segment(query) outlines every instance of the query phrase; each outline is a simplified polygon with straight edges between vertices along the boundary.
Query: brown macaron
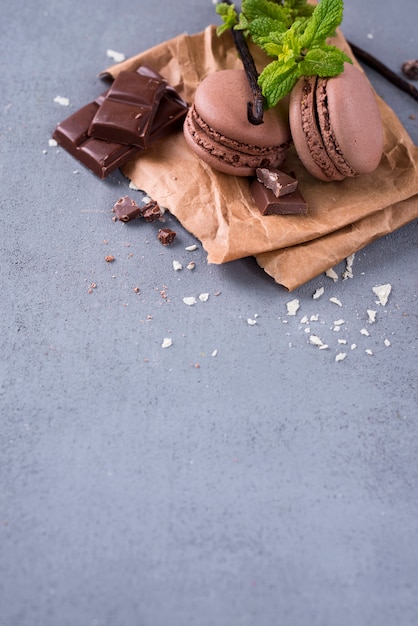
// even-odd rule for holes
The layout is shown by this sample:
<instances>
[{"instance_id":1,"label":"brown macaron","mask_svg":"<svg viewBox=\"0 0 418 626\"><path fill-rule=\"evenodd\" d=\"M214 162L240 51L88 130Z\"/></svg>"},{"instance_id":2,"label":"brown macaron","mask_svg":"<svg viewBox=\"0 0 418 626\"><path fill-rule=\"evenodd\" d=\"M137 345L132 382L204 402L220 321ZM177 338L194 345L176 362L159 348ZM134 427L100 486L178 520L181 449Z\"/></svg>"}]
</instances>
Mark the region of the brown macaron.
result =
<instances>
[{"instance_id":1,"label":"brown macaron","mask_svg":"<svg viewBox=\"0 0 418 626\"><path fill-rule=\"evenodd\" d=\"M376 98L370 85L363 73L353 65L345 63L343 73L333 78L305 77L301 78L293 89L290 98L289 117L293 141L299 157L306 168L314 177L324 181L335 181L373 172L378 166L382 157L384 136L382 122Z\"/></svg>"},{"instance_id":2,"label":"brown macaron","mask_svg":"<svg viewBox=\"0 0 418 626\"><path fill-rule=\"evenodd\" d=\"M262 125L254 125L249 122L247 116L247 103L253 99L245 71L239 70L221 70L208 75L200 84L196 90L193 104L190 108L184 124L184 135L188 145L200 158L212 167L225 173L240 176L252 176L258 167L278 167L285 158L291 139L288 117L288 99L280 103L273 109L265 111Z\"/></svg>"}]
</instances>

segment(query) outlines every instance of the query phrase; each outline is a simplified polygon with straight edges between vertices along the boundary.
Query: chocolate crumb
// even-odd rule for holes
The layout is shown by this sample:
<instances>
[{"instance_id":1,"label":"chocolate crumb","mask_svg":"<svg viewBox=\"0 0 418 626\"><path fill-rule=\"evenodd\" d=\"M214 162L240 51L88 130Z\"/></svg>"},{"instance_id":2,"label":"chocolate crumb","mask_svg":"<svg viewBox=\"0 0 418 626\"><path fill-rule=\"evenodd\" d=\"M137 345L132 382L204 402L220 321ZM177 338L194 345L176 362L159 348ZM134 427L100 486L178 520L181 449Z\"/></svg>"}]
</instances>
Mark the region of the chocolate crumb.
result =
<instances>
[{"instance_id":1,"label":"chocolate crumb","mask_svg":"<svg viewBox=\"0 0 418 626\"><path fill-rule=\"evenodd\" d=\"M136 202L127 195L118 199L113 208L113 210L120 221L127 222L140 216L142 211Z\"/></svg>"},{"instance_id":2,"label":"chocolate crumb","mask_svg":"<svg viewBox=\"0 0 418 626\"><path fill-rule=\"evenodd\" d=\"M408 60L403 63L401 68L404 75L408 78L412 80L418 80L418 60Z\"/></svg>"},{"instance_id":3,"label":"chocolate crumb","mask_svg":"<svg viewBox=\"0 0 418 626\"><path fill-rule=\"evenodd\" d=\"M153 222L161 218L163 214L163 211L156 200L151 200L141 208L141 214L144 219L148 222Z\"/></svg>"},{"instance_id":4,"label":"chocolate crumb","mask_svg":"<svg viewBox=\"0 0 418 626\"><path fill-rule=\"evenodd\" d=\"M176 232L168 228L164 229L160 229L158 233L158 238L160 242L164 245L168 245L172 243L174 240L176 236Z\"/></svg>"}]
</instances>

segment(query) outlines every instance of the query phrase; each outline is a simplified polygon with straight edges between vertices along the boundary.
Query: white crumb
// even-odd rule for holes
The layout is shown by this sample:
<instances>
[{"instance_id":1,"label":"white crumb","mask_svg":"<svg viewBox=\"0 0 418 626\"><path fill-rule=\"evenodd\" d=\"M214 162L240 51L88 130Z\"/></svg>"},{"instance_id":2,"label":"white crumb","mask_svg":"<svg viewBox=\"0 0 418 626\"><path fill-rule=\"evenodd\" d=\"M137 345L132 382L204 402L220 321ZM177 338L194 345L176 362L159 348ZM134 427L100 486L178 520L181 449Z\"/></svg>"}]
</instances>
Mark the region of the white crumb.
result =
<instances>
[{"instance_id":1,"label":"white crumb","mask_svg":"<svg viewBox=\"0 0 418 626\"><path fill-rule=\"evenodd\" d=\"M387 347L389 347L391 344L390 340L386 339L384 341L384 345Z\"/></svg>"},{"instance_id":2,"label":"white crumb","mask_svg":"<svg viewBox=\"0 0 418 626\"><path fill-rule=\"evenodd\" d=\"M58 144L56 140L51 138L52 139L49 139L48 143L49 147L57 147L58 145Z\"/></svg>"},{"instance_id":3,"label":"white crumb","mask_svg":"<svg viewBox=\"0 0 418 626\"><path fill-rule=\"evenodd\" d=\"M299 308L300 304L298 299L292 299L294 300L290 301L286 304L287 310L287 315L292 316L296 315L297 312Z\"/></svg>"},{"instance_id":4,"label":"white crumb","mask_svg":"<svg viewBox=\"0 0 418 626\"><path fill-rule=\"evenodd\" d=\"M340 362L342 361L346 358L347 354L348 353L343 352L336 354L335 360L336 362Z\"/></svg>"},{"instance_id":5,"label":"white crumb","mask_svg":"<svg viewBox=\"0 0 418 626\"><path fill-rule=\"evenodd\" d=\"M358 346L354 343L352 344L351 344L350 348L351 350L355 350L357 347Z\"/></svg>"},{"instance_id":6,"label":"white crumb","mask_svg":"<svg viewBox=\"0 0 418 626\"><path fill-rule=\"evenodd\" d=\"M255 325L257 324L257 320L255 319L247 318L247 324L251 326Z\"/></svg>"},{"instance_id":7,"label":"white crumb","mask_svg":"<svg viewBox=\"0 0 418 626\"><path fill-rule=\"evenodd\" d=\"M199 247L195 244L185 247L185 250L188 251L194 251Z\"/></svg>"},{"instance_id":8,"label":"white crumb","mask_svg":"<svg viewBox=\"0 0 418 626\"><path fill-rule=\"evenodd\" d=\"M306 327L304 330L305 333L307 334L311 332L311 331L310 327Z\"/></svg>"},{"instance_id":9,"label":"white crumb","mask_svg":"<svg viewBox=\"0 0 418 626\"><path fill-rule=\"evenodd\" d=\"M323 343L319 336L312 334L309 338L309 342L313 345L317 346L320 349L327 349L328 347L328 345Z\"/></svg>"},{"instance_id":10,"label":"white crumb","mask_svg":"<svg viewBox=\"0 0 418 626\"><path fill-rule=\"evenodd\" d=\"M370 336L370 334L366 328L362 328L360 331L360 335L361 334L365 336Z\"/></svg>"},{"instance_id":11,"label":"white crumb","mask_svg":"<svg viewBox=\"0 0 418 626\"><path fill-rule=\"evenodd\" d=\"M319 287L314 293L312 297L314 298L312 299L318 299L323 295L325 290L324 287Z\"/></svg>"},{"instance_id":12,"label":"white crumb","mask_svg":"<svg viewBox=\"0 0 418 626\"><path fill-rule=\"evenodd\" d=\"M346 258L346 268L342 275L343 280L350 279L348 278L353 278L353 264L355 256L355 253Z\"/></svg>"},{"instance_id":13,"label":"white crumb","mask_svg":"<svg viewBox=\"0 0 418 626\"><path fill-rule=\"evenodd\" d=\"M192 261L188 263L187 268L188 270L192 270L195 269L195 265L196 266L194 262Z\"/></svg>"},{"instance_id":14,"label":"white crumb","mask_svg":"<svg viewBox=\"0 0 418 626\"><path fill-rule=\"evenodd\" d=\"M338 275L333 268L329 268L325 273L326 276L330 278L335 282L339 281L338 280Z\"/></svg>"},{"instance_id":15,"label":"white crumb","mask_svg":"<svg viewBox=\"0 0 418 626\"><path fill-rule=\"evenodd\" d=\"M335 326L334 326L332 330L335 332L340 332L341 330L341 326L337 326L339 325Z\"/></svg>"},{"instance_id":16,"label":"white crumb","mask_svg":"<svg viewBox=\"0 0 418 626\"><path fill-rule=\"evenodd\" d=\"M313 315L311 315L309 319L310 319L311 322L316 321L320 320L319 319L319 315L317 314Z\"/></svg>"},{"instance_id":17,"label":"white crumb","mask_svg":"<svg viewBox=\"0 0 418 626\"><path fill-rule=\"evenodd\" d=\"M179 271L183 269L183 268L182 264L178 261L177 260L173 260L172 264L173 266L173 270L175 271Z\"/></svg>"},{"instance_id":18,"label":"white crumb","mask_svg":"<svg viewBox=\"0 0 418 626\"><path fill-rule=\"evenodd\" d=\"M218 353L218 350L216 349L212 351L211 355L212 357L216 357Z\"/></svg>"},{"instance_id":19,"label":"white crumb","mask_svg":"<svg viewBox=\"0 0 418 626\"><path fill-rule=\"evenodd\" d=\"M376 319L377 311L369 309L367 310L368 320L370 324L375 323Z\"/></svg>"},{"instance_id":20,"label":"white crumb","mask_svg":"<svg viewBox=\"0 0 418 626\"><path fill-rule=\"evenodd\" d=\"M340 326L344 324L345 324L345 320L343 319L339 319L334 321L334 326Z\"/></svg>"},{"instance_id":21,"label":"white crumb","mask_svg":"<svg viewBox=\"0 0 418 626\"><path fill-rule=\"evenodd\" d=\"M208 301L209 297L209 293L201 293L199 296L199 300L202 302L204 302Z\"/></svg>"},{"instance_id":22,"label":"white crumb","mask_svg":"<svg viewBox=\"0 0 418 626\"><path fill-rule=\"evenodd\" d=\"M338 298L334 297L331 297L329 300L331 303L336 304L336 305L341 307L343 306L341 302Z\"/></svg>"},{"instance_id":23,"label":"white crumb","mask_svg":"<svg viewBox=\"0 0 418 626\"><path fill-rule=\"evenodd\" d=\"M372 350L370 349L366 349L365 352L367 355L372 356L373 354Z\"/></svg>"},{"instance_id":24,"label":"white crumb","mask_svg":"<svg viewBox=\"0 0 418 626\"><path fill-rule=\"evenodd\" d=\"M54 99L54 102L62 106L69 106L70 104L70 100L66 97L61 96L57 95Z\"/></svg>"},{"instance_id":25,"label":"white crumb","mask_svg":"<svg viewBox=\"0 0 418 626\"><path fill-rule=\"evenodd\" d=\"M338 339L338 344L345 345L347 344L347 340L343 339Z\"/></svg>"},{"instance_id":26,"label":"white crumb","mask_svg":"<svg viewBox=\"0 0 418 626\"><path fill-rule=\"evenodd\" d=\"M106 50L106 55L117 63L124 61L126 57L123 53L110 49Z\"/></svg>"},{"instance_id":27,"label":"white crumb","mask_svg":"<svg viewBox=\"0 0 418 626\"><path fill-rule=\"evenodd\" d=\"M171 338L164 338L162 343L161 346L163 348L167 348L171 346L173 342Z\"/></svg>"},{"instance_id":28,"label":"white crumb","mask_svg":"<svg viewBox=\"0 0 418 626\"><path fill-rule=\"evenodd\" d=\"M385 306L387 303L392 288L390 284L385 284L383 285L378 285L372 288L373 291L378 298L378 299L375 304L381 304L379 305Z\"/></svg>"},{"instance_id":29,"label":"white crumb","mask_svg":"<svg viewBox=\"0 0 418 626\"><path fill-rule=\"evenodd\" d=\"M188 305L186 306L191 306L195 304L196 304L197 301L195 297L191 296L189 297L184 297L183 300L184 304Z\"/></svg>"},{"instance_id":30,"label":"white crumb","mask_svg":"<svg viewBox=\"0 0 418 626\"><path fill-rule=\"evenodd\" d=\"M300 323L302 324L304 324L308 323L309 319L308 316L305 315L302 319L301 317Z\"/></svg>"}]
</instances>

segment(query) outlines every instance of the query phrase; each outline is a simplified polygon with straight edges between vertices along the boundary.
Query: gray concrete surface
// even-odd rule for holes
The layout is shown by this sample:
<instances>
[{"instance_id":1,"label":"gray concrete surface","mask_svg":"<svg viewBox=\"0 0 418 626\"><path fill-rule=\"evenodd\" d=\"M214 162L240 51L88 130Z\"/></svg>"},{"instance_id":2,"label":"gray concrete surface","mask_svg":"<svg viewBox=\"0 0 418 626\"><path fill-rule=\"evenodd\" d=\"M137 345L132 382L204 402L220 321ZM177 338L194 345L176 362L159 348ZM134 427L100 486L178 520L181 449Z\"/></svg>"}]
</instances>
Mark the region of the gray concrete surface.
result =
<instances>
[{"instance_id":1,"label":"gray concrete surface","mask_svg":"<svg viewBox=\"0 0 418 626\"><path fill-rule=\"evenodd\" d=\"M112 48L129 56L182 32L195 33L217 19L210 0L90 2L76 0L2 1L0 28L1 289L0 438L0 626L410 626L418 624L417 222L411 224L361 250L354 259L353 278L336 282L322 275L290 294L273 282L250 258L222 266L208 266L203 249L184 251L195 240L168 215L167 224L179 232L176 245L164 249L155 241L153 225L127 230L111 221L110 207L127 191L127 181L118 173L101 182L62 151L47 146L54 127L68 112L53 101L57 94L70 98L72 111L94 98L102 87L97 75L109 62L105 51ZM376 0L348 0L345 8L344 34L394 68L418 54L416 0L402 0L390 7ZM418 143L417 103L368 69L371 80ZM331 346L322 352L310 344L303 317L317 316L309 325ZM373 286L390 283L393 289L386 306L376 305ZM208 292L209 300L187 308L181 298ZM173 272L172 260L197 263L194 271ZM297 315L288 318L286 303L296 296L301 304ZM343 362L335 363L335 354L354 345ZM366 310L377 309L376 323L368 324ZM315 301L311 295L322 285L325 296ZM165 336L174 339L170 349L160 348ZM106 265L104 255L113 253L117 262ZM335 332L335 321L343 319L342 330ZM343 307L329 301L338 297Z\"/></svg>"}]
</instances>

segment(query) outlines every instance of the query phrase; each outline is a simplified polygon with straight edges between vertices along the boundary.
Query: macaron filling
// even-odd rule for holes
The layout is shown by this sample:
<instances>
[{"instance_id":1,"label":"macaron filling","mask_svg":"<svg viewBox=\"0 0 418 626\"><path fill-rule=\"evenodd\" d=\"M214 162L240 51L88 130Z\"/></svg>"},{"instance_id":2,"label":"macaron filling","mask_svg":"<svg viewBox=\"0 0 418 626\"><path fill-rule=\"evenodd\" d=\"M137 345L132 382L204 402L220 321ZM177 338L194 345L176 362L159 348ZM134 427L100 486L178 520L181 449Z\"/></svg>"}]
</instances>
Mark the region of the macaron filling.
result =
<instances>
[{"instance_id":1,"label":"macaron filling","mask_svg":"<svg viewBox=\"0 0 418 626\"><path fill-rule=\"evenodd\" d=\"M300 100L302 126L305 137L311 158L315 164L323 173L328 180L342 180L346 177L337 167L327 150L321 130L317 113L317 77L306 77L304 80L301 101Z\"/></svg>"},{"instance_id":2,"label":"macaron filling","mask_svg":"<svg viewBox=\"0 0 418 626\"><path fill-rule=\"evenodd\" d=\"M322 78L318 78L315 92L316 98L316 108L321 136L323 140L325 148L333 163L339 172L345 177L354 177L358 175L356 171L352 168L345 158L340 147L330 122L327 93L327 79Z\"/></svg>"},{"instance_id":3,"label":"macaron filling","mask_svg":"<svg viewBox=\"0 0 418 626\"><path fill-rule=\"evenodd\" d=\"M225 136L212 128L204 121L197 111L193 104L189 110L185 123L188 132L194 143L207 153L228 165L239 168L276 167L282 163L287 153L290 141L279 145L265 147L248 144L243 143Z\"/></svg>"}]
</instances>

